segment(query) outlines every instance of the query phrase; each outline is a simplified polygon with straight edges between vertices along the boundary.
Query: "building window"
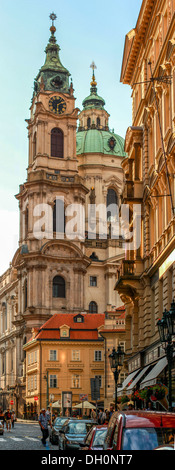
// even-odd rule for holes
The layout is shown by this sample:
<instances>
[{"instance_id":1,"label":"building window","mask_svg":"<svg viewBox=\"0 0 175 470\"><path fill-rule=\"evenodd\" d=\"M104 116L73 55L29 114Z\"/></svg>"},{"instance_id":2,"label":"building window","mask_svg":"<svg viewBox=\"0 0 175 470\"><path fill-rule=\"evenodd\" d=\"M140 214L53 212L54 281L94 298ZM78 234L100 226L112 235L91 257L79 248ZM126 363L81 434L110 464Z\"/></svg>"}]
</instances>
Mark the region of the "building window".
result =
<instances>
[{"instance_id":1,"label":"building window","mask_svg":"<svg viewBox=\"0 0 175 470\"><path fill-rule=\"evenodd\" d=\"M63 337L69 337L69 330L67 329L62 329L60 333L60 336Z\"/></svg>"},{"instance_id":2,"label":"building window","mask_svg":"<svg viewBox=\"0 0 175 470\"><path fill-rule=\"evenodd\" d=\"M57 379L56 375L50 375L50 387L52 388L56 388L57 386Z\"/></svg>"},{"instance_id":3,"label":"building window","mask_svg":"<svg viewBox=\"0 0 175 470\"><path fill-rule=\"evenodd\" d=\"M55 276L53 280L53 297L58 298L65 298L65 281L63 277L59 276Z\"/></svg>"},{"instance_id":4,"label":"building window","mask_svg":"<svg viewBox=\"0 0 175 470\"><path fill-rule=\"evenodd\" d=\"M59 233L61 234L65 233L65 215L64 204L64 200L58 198L54 201L53 214L53 232Z\"/></svg>"},{"instance_id":5,"label":"building window","mask_svg":"<svg viewBox=\"0 0 175 470\"><path fill-rule=\"evenodd\" d=\"M72 378L72 388L80 388L80 376L78 375L73 375Z\"/></svg>"},{"instance_id":6,"label":"building window","mask_svg":"<svg viewBox=\"0 0 175 470\"><path fill-rule=\"evenodd\" d=\"M91 301L89 305L89 313L98 313L98 306L96 302L95 301Z\"/></svg>"},{"instance_id":7,"label":"building window","mask_svg":"<svg viewBox=\"0 0 175 470\"><path fill-rule=\"evenodd\" d=\"M90 129L91 123L91 119L89 117L87 120L87 125L88 129Z\"/></svg>"},{"instance_id":8,"label":"building window","mask_svg":"<svg viewBox=\"0 0 175 470\"><path fill-rule=\"evenodd\" d=\"M96 352L95 350L95 361L102 361L102 351L101 350L97 350Z\"/></svg>"},{"instance_id":9,"label":"building window","mask_svg":"<svg viewBox=\"0 0 175 470\"><path fill-rule=\"evenodd\" d=\"M36 155L36 144L37 146L36 132L34 133L33 142L33 159Z\"/></svg>"},{"instance_id":10,"label":"building window","mask_svg":"<svg viewBox=\"0 0 175 470\"><path fill-rule=\"evenodd\" d=\"M100 127L100 119L101 118L97 117L97 127Z\"/></svg>"},{"instance_id":11,"label":"building window","mask_svg":"<svg viewBox=\"0 0 175 470\"><path fill-rule=\"evenodd\" d=\"M72 350L72 361L79 361L80 359L80 351L78 350Z\"/></svg>"},{"instance_id":12,"label":"building window","mask_svg":"<svg viewBox=\"0 0 175 470\"><path fill-rule=\"evenodd\" d=\"M34 378L34 390L38 389L37 388L37 375L35 375Z\"/></svg>"},{"instance_id":13,"label":"building window","mask_svg":"<svg viewBox=\"0 0 175 470\"><path fill-rule=\"evenodd\" d=\"M53 128L51 132L51 156L54 157L59 158L63 158L64 154L63 156L64 148L63 150L64 144L64 138L62 130L57 128Z\"/></svg>"},{"instance_id":14,"label":"building window","mask_svg":"<svg viewBox=\"0 0 175 470\"><path fill-rule=\"evenodd\" d=\"M24 283L24 310L26 310L27 306L27 278Z\"/></svg>"},{"instance_id":15,"label":"building window","mask_svg":"<svg viewBox=\"0 0 175 470\"><path fill-rule=\"evenodd\" d=\"M90 276L90 286L95 286L96 288L97 284L97 277L95 276Z\"/></svg>"},{"instance_id":16,"label":"building window","mask_svg":"<svg viewBox=\"0 0 175 470\"><path fill-rule=\"evenodd\" d=\"M116 191L111 188L109 188L107 194L107 208L111 205L113 205L112 212L111 210L107 210L107 221L110 222L114 222L117 217L117 215L118 199Z\"/></svg>"},{"instance_id":17,"label":"building window","mask_svg":"<svg viewBox=\"0 0 175 470\"><path fill-rule=\"evenodd\" d=\"M50 361L56 361L57 359L57 351L55 350L50 350Z\"/></svg>"}]
</instances>

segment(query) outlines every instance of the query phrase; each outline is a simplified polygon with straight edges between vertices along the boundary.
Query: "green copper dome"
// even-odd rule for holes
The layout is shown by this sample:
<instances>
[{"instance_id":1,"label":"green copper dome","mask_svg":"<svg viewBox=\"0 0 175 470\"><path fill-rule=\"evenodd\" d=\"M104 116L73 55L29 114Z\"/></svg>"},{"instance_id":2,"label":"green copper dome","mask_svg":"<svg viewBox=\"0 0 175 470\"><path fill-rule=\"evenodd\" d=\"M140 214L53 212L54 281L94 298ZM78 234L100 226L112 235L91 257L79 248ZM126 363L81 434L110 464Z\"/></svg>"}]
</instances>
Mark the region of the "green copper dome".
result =
<instances>
[{"instance_id":1,"label":"green copper dome","mask_svg":"<svg viewBox=\"0 0 175 470\"><path fill-rule=\"evenodd\" d=\"M127 155L124 151L124 139L118 135L112 132L95 128L94 129L82 130L77 132L77 156L86 153L101 153L107 155L116 155L124 157Z\"/></svg>"}]
</instances>

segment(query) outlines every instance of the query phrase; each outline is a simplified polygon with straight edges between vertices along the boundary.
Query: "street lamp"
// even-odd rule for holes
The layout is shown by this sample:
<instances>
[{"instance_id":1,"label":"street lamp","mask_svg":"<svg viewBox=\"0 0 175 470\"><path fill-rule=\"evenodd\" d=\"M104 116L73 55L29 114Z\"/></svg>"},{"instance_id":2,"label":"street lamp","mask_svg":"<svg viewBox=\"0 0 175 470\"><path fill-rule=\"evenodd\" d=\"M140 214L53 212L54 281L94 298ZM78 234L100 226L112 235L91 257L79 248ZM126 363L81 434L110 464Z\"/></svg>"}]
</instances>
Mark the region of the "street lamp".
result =
<instances>
[{"instance_id":1,"label":"street lamp","mask_svg":"<svg viewBox=\"0 0 175 470\"><path fill-rule=\"evenodd\" d=\"M117 412L117 385L119 373L123 365L124 359L125 354L120 345L118 345L117 352L113 346L113 348L112 352L109 356L110 366L112 371L114 375L115 385L115 409Z\"/></svg>"},{"instance_id":2,"label":"street lamp","mask_svg":"<svg viewBox=\"0 0 175 470\"><path fill-rule=\"evenodd\" d=\"M172 337L175 336L175 304L174 299L168 312L165 308L162 319L157 322L158 329L161 342L166 353L168 364L169 383L168 387L169 391L169 411L172 411L172 374L173 352L173 346Z\"/></svg>"}]
</instances>

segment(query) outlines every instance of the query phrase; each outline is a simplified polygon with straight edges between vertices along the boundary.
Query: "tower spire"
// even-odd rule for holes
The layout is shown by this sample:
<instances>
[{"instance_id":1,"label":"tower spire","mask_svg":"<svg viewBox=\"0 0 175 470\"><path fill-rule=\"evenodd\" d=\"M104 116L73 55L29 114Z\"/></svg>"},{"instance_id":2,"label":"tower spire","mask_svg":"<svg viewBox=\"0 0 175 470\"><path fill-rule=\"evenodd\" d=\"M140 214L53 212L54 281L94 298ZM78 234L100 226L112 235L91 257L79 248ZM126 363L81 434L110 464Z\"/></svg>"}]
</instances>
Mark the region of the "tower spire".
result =
<instances>
[{"instance_id":1,"label":"tower spire","mask_svg":"<svg viewBox=\"0 0 175 470\"><path fill-rule=\"evenodd\" d=\"M97 68L94 61L93 60L91 66L90 64L90 69L91 67L93 72L92 73L92 79L91 86L96 86L97 84L97 82L95 80L95 74L94 70L97 69Z\"/></svg>"}]
</instances>

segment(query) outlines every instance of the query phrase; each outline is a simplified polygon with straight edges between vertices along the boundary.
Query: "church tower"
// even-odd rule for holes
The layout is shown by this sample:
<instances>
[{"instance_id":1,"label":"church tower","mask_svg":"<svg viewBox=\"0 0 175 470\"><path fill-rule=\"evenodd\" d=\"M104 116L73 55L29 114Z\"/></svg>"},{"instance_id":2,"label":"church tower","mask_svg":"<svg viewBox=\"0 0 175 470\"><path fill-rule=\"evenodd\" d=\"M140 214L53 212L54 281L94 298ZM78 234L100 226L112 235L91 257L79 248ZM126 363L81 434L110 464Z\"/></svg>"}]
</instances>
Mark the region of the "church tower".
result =
<instances>
[{"instance_id":1,"label":"church tower","mask_svg":"<svg viewBox=\"0 0 175 470\"><path fill-rule=\"evenodd\" d=\"M53 313L64 313L81 312L84 307L84 277L87 267L91 263L84 253L83 240L75 235L70 241L65 234L66 210L73 204L79 204L83 208L88 190L85 186L82 178L78 173L78 168L76 152L76 134L78 110L75 106L74 92L72 82L69 83L70 73L61 63L59 55L60 48L56 41L54 22L56 18L56 14L51 14L52 25L50 29L51 34L46 49L46 59L34 82L34 89L30 111L30 119L28 119L29 155L27 173L27 181L21 185L19 193L16 197L19 201L20 213L20 232L19 249L15 256L15 262L18 272L19 285L18 302L18 324L25 324L26 332L30 333L31 327L37 327L44 323Z\"/></svg>"}]
</instances>

